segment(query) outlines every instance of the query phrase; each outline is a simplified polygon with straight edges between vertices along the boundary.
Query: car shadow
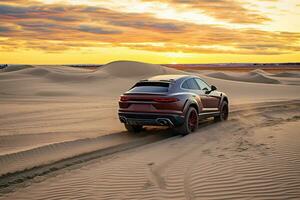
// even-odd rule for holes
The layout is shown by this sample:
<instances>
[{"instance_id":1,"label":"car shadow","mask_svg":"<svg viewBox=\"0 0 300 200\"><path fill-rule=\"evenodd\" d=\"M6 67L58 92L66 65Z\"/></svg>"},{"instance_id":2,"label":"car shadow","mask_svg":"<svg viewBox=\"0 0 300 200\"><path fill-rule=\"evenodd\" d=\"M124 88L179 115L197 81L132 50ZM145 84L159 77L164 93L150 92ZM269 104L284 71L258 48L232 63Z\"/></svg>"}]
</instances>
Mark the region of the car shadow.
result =
<instances>
[{"instance_id":1,"label":"car shadow","mask_svg":"<svg viewBox=\"0 0 300 200\"><path fill-rule=\"evenodd\" d=\"M169 127L157 126L145 126L142 131L138 133L128 133L137 137L143 137L151 135L162 135L167 138L169 137L180 136L185 137L178 133L173 129ZM209 118L205 119L202 119L199 121L198 128L196 131L198 131L205 127L214 125L215 124L220 123L214 121L213 118Z\"/></svg>"}]
</instances>

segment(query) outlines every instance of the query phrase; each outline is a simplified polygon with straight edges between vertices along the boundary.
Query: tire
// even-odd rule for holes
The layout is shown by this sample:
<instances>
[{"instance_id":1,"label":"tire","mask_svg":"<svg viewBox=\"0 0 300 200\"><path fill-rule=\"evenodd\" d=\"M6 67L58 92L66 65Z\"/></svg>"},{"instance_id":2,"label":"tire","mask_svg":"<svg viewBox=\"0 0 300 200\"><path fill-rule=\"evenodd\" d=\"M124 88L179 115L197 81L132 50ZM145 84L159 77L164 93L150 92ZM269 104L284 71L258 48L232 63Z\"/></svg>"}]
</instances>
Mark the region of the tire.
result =
<instances>
[{"instance_id":1,"label":"tire","mask_svg":"<svg viewBox=\"0 0 300 200\"><path fill-rule=\"evenodd\" d=\"M124 124L126 129L127 129L128 132L133 133L137 133L142 131L143 127L142 125L136 125Z\"/></svg>"},{"instance_id":2,"label":"tire","mask_svg":"<svg viewBox=\"0 0 300 200\"><path fill-rule=\"evenodd\" d=\"M198 119L198 114L197 110L194 107L190 107L186 114L184 121L184 123L180 126L175 128L175 131L183 136L188 135L190 133L195 131L198 127L199 117Z\"/></svg>"},{"instance_id":3,"label":"tire","mask_svg":"<svg viewBox=\"0 0 300 200\"><path fill-rule=\"evenodd\" d=\"M218 122L219 121L224 121L228 119L229 112L228 103L225 101L224 101L221 106L221 108L220 115L219 115L215 117L214 116L214 121Z\"/></svg>"}]
</instances>

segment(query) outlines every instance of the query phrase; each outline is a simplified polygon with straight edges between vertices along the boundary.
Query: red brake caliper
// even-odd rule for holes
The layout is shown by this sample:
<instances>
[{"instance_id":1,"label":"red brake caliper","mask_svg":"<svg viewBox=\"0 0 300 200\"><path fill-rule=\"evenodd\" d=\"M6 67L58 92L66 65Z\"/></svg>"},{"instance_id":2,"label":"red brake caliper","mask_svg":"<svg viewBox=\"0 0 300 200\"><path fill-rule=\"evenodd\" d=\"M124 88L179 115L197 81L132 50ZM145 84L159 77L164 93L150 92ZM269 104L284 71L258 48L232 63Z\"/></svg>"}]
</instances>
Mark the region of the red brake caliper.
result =
<instances>
[{"instance_id":1,"label":"red brake caliper","mask_svg":"<svg viewBox=\"0 0 300 200\"><path fill-rule=\"evenodd\" d=\"M190 128L191 128L195 127L196 119L195 112L192 112L190 115L189 120L189 124Z\"/></svg>"}]
</instances>

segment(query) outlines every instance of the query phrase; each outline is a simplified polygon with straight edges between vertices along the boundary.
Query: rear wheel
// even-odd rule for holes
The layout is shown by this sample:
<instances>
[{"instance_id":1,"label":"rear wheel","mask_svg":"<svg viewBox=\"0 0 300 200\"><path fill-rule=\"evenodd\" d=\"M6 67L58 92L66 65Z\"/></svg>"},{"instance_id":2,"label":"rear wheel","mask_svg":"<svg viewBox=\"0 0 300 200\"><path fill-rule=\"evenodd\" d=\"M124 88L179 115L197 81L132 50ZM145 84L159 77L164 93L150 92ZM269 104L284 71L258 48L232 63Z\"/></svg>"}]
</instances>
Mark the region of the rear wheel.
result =
<instances>
[{"instance_id":1,"label":"rear wheel","mask_svg":"<svg viewBox=\"0 0 300 200\"><path fill-rule=\"evenodd\" d=\"M184 123L180 126L175 128L176 132L182 135L186 135L190 133L195 131L198 127L198 114L196 109L192 107L190 107L186 114L184 121Z\"/></svg>"},{"instance_id":2,"label":"rear wheel","mask_svg":"<svg viewBox=\"0 0 300 200\"><path fill-rule=\"evenodd\" d=\"M127 132L133 133L137 133L141 131L142 131L143 126L141 125L135 125L125 124L125 128L129 131Z\"/></svg>"},{"instance_id":3,"label":"rear wheel","mask_svg":"<svg viewBox=\"0 0 300 200\"><path fill-rule=\"evenodd\" d=\"M228 104L225 100L222 104L221 108L220 115L219 115L215 117L214 118L215 121L224 121L228 119L229 112L228 105Z\"/></svg>"}]
</instances>

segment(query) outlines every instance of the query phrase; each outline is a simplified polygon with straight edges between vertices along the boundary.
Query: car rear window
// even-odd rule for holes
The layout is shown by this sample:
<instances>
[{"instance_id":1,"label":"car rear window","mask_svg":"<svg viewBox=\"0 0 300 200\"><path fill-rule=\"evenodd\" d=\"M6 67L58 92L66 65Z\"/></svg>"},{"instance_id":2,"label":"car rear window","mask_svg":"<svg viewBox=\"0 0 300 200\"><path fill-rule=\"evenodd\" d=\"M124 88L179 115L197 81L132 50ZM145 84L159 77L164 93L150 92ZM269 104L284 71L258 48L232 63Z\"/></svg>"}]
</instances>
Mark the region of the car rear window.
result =
<instances>
[{"instance_id":1,"label":"car rear window","mask_svg":"<svg viewBox=\"0 0 300 200\"><path fill-rule=\"evenodd\" d=\"M142 93L152 92L157 93L168 92L169 84L170 83L162 82L139 82L135 84L132 89L129 90L129 92L134 92L132 93L139 92L144 92Z\"/></svg>"}]
</instances>

